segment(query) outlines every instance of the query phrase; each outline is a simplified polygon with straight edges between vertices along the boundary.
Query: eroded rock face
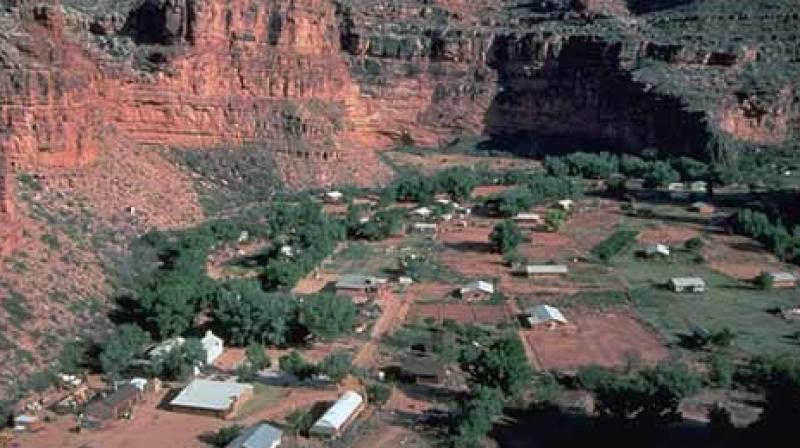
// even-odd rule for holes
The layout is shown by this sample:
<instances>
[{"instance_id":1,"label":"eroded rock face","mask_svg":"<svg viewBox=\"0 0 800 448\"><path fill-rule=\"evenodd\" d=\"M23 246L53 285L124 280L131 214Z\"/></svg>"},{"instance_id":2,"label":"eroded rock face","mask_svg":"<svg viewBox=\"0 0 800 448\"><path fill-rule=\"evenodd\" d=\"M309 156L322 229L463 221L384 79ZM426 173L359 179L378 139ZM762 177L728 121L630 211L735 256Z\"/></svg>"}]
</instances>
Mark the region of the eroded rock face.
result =
<instances>
[{"instance_id":1,"label":"eroded rock face","mask_svg":"<svg viewBox=\"0 0 800 448\"><path fill-rule=\"evenodd\" d=\"M115 143L120 139L140 145L200 147L259 145L281 157L285 177L301 184L310 180L293 172L298 167L309 167L318 182L335 182L337 173L371 169L372 150L387 147L405 135L424 145L437 145L459 135L485 135L502 140L517 136L567 137L602 142L619 149L634 151L653 145L667 151L701 154L709 121L736 136L754 141L778 141L798 132L796 92L753 115L753 101L732 99L712 118L707 111L687 111L681 96L655 92L652 85L634 79L630 72L644 60L661 64L735 71L760 57L759 48L743 51L711 45L703 47L658 38L661 27L702 25L704 19L689 15L653 23L650 35L642 31L641 2L621 0L426 0L270 0L89 0L40 1L16 0L0 16L0 146L6 156L2 172L33 166L75 166L91 162L99 152L127 146ZM715 17L759 30L761 17L740 15ZM782 13L775 16L775 22L789 28L800 18Z\"/></svg>"}]
</instances>

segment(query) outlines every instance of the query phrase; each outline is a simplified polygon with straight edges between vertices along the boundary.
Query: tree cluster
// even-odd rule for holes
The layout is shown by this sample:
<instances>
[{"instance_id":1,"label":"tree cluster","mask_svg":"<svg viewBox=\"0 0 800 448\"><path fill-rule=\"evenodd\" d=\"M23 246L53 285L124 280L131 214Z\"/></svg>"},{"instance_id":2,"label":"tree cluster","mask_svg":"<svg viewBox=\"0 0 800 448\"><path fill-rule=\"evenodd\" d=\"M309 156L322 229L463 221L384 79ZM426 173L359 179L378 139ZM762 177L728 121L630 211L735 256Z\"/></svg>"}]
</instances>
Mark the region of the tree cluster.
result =
<instances>
[{"instance_id":1,"label":"tree cluster","mask_svg":"<svg viewBox=\"0 0 800 448\"><path fill-rule=\"evenodd\" d=\"M511 217L534 206L550 201L575 197L582 193L582 184L567 178L535 173L526 176L522 185L508 190L495 197L487 199L484 205L496 214L505 217Z\"/></svg>"},{"instance_id":2,"label":"tree cluster","mask_svg":"<svg viewBox=\"0 0 800 448\"><path fill-rule=\"evenodd\" d=\"M748 209L743 209L737 215L733 227L734 231L762 242L774 254L781 260L795 262L800 262L800 226L795 226L790 232L780 220L774 222L764 213Z\"/></svg>"}]
</instances>

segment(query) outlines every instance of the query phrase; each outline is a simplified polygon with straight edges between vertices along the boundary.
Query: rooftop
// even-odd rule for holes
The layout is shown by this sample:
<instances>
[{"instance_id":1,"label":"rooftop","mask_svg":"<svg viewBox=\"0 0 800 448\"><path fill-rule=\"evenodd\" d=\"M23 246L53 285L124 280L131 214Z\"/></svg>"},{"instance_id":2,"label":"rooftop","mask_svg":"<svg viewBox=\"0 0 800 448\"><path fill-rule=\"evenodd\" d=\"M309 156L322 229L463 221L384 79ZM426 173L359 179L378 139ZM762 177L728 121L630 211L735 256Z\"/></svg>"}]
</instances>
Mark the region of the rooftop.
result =
<instances>
[{"instance_id":1,"label":"rooftop","mask_svg":"<svg viewBox=\"0 0 800 448\"><path fill-rule=\"evenodd\" d=\"M252 391L253 385L231 382L224 382L200 379L195 379L181 391L179 395L170 402L170 405L219 411L229 410L234 401L247 391Z\"/></svg>"},{"instance_id":2,"label":"rooftop","mask_svg":"<svg viewBox=\"0 0 800 448\"><path fill-rule=\"evenodd\" d=\"M568 274L568 267L564 265L518 265L513 268L514 272L530 274Z\"/></svg>"},{"instance_id":3,"label":"rooftop","mask_svg":"<svg viewBox=\"0 0 800 448\"><path fill-rule=\"evenodd\" d=\"M699 277L676 277L670 279L670 282L677 286L705 286L705 280Z\"/></svg>"},{"instance_id":4,"label":"rooftop","mask_svg":"<svg viewBox=\"0 0 800 448\"><path fill-rule=\"evenodd\" d=\"M480 280L471 282L461 288L461 293L466 293L476 291L480 291L485 292L490 294L494 293L494 285L489 282Z\"/></svg>"},{"instance_id":5,"label":"rooftop","mask_svg":"<svg viewBox=\"0 0 800 448\"><path fill-rule=\"evenodd\" d=\"M387 280L380 278L371 276L361 275L350 274L339 277L335 286L338 289L363 289L363 288L385 284Z\"/></svg>"},{"instance_id":6,"label":"rooftop","mask_svg":"<svg viewBox=\"0 0 800 448\"><path fill-rule=\"evenodd\" d=\"M534 325L551 321L555 321L566 324L568 322L559 309L548 305L539 305L528 308L527 313L529 315L528 320L532 325Z\"/></svg>"},{"instance_id":7,"label":"rooftop","mask_svg":"<svg viewBox=\"0 0 800 448\"><path fill-rule=\"evenodd\" d=\"M771 281L776 282L793 282L797 281L797 277L793 273L787 272L769 272L765 274L768 275Z\"/></svg>"},{"instance_id":8,"label":"rooftop","mask_svg":"<svg viewBox=\"0 0 800 448\"><path fill-rule=\"evenodd\" d=\"M245 430L237 437L228 444L225 448L271 448L277 446L281 441L283 433L280 429L266 423L262 423L253 426Z\"/></svg>"},{"instance_id":9,"label":"rooftop","mask_svg":"<svg viewBox=\"0 0 800 448\"><path fill-rule=\"evenodd\" d=\"M363 402L363 397L359 394L353 391L347 391L341 396L337 402L333 404L314 425L316 427L321 427L337 429L341 429L348 420L359 408Z\"/></svg>"}]
</instances>

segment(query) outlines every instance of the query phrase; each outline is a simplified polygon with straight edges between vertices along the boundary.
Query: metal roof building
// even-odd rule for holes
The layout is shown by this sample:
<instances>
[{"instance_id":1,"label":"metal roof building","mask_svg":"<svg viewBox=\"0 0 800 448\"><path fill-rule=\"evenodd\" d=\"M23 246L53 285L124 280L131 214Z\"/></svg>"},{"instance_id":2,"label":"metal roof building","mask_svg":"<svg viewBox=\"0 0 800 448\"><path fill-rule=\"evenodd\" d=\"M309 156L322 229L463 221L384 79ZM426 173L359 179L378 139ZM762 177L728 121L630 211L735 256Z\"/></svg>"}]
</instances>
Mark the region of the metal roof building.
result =
<instances>
[{"instance_id":1,"label":"metal roof building","mask_svg":"<svg viewBox=\"0 0 800 448\"><path fill-rule=\"evenodd\" d=\"M361 395L353 391L347 391L340 397L338 401L332 405L316 423L310 428L309 434L328 437L335 437L341 434L343 429L363 410L364 400Z\"/></svg>"},{"instance_id":2,"label":"metal roof building","mask_svg":"<svg viewBox=\"0 0 800 448\"><path fill-rule=\"evenodd\" d=\"M528 316L527 321L530 326L535 326L546 323L554 322L563 324L567 324L568 322L559 309L548 305L538 305L529 308L527 311Z\"/></svg>"},{"instance_id":3,"label":"metal roof building","mask_svg":"<svg viewBox=\"0 0 800 448\"><path fill-rule=\"evenodd\" d=\"M276 448L281 444L283 432L279 429L266 423L262 423L253 426L245 430L225 447L228 448Z\"/></svg>"},{"instance_id":4,"label":"metal roof building","mask_svg":"<svg viewBox=\"0 0 800 448\"><path fill-rule=\"evenodd\" d=\"M493 294L495 290L493 284L489 282L480 280L478 281L474 281L469 283L460 289L460 293L463 295L476 292L480 292L488 294Z\"/></svg>"},{"instance_id":5,"label":"metal roof building","mask_svg":"<svg viewBox=\"0 0 800 448\"><path fill-rule=\"evenodd\" d=\"M349 274L339 277L335 285L335 289L345 289L360 290L377 287L386 284L388 280L371 276Z\"/></svg>"},{"instance_id":6,"label":"metal roof building","mask_svg":"<svg viewBox=\"0 0 800 448\"><path fill-rule=\"evenodd\" d=\"M513 266L512 271L514 274L531 276L536 275L563 275L568 274L569 271L567 266L563 265L520 265L522 264Z\"/></svg>"},{"instance_id":7,"label":"metal roof building","mask_svg":"<svg viewBox=\"0 0 800 448\"><path fill-rule=\"evenodd\" d=\"M702 278L696 277L677 277L669 280L669 287L676 292L693 292L698 293L705 292L706 288L706 283Z\"/></svg>"},{"instance_id":8,"label":"metal roof building","mask_svg":"<svg viewBox=\"0 0 800 448\"><path fill-rule=\"evenodd\" d=\"M252 385L232 382L225 382L200 379L195 379L184 388L169 404L175 410L182 410L205 412L224 418L231 414L237 406L251 397L254 389Z\"/></svg>"}]
</instances>

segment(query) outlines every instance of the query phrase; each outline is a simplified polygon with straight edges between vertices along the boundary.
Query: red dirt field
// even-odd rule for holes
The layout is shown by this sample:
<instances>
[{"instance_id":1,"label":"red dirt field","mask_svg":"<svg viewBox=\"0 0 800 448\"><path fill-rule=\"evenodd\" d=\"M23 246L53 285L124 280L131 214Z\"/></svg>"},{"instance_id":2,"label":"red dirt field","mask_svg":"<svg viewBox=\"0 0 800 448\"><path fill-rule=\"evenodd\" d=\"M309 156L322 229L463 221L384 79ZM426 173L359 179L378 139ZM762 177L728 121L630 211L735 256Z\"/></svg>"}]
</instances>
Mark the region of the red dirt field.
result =
<instances>
[{"instance_id":1,"label":"red dirt field","mask_svg":"<svg viewBox=\"0 0 800 448\"><path fill-rule=\"evenodd\" d=\"M638 241L642 243L649 244L659 243L666 244L680 244L699 235L699 232L695 229L685 227L677 226L659 225L658 227L642 231L638 237Z\"/></svg>"},{"instance_id":2,"label":"red dirt field","mask_svg":"<svg viewBox=\"0 0 800 448\"><path fill-rule=\"evenodd\" d=\"M761 244L744 236L732 235L714 235L711 243L705 245L701 252L713 269L725 275L742 280L751 280L764 271L794 271L794 269L788 269L771 254L765 250Z\"/></svg>"},{"instance_id":3,"label":"red dirt field","mask_svg":"<svg viewBox=\"0 0 800 448\"><path fill-rule=\"evenodd\" d=\"M476 187L472 190L471 195L474 198L485 197L490 196L501 193L515 187L514 185L483 185Z\"/></svg>"},{"instance_id":4,"label":"red dirt field","mask_svg":"<svg viewBox=\"0 0 800 448\"><path fill-rule=\"evenodd\" d=\"M570 313L566 316L570 321L570 327L556 330L521 330L520 335L526 346L526 352L535 367L545 370L570 370L592 364L596 364L607 367L620 367L625 365L631 356L646 362L655 362L666 358L669 354L668 350L655 335L650 332L633 317L624 313L591 314L585 313Z\"/></svg>"},{"instance_id":5,"label":"red dirt field","mask_svg":"<svg viewBox=\"0 0 800 448\"><path fill-rule=\"evenodd\" d=\"M434 317L439 323L445 319L450 319L462 324L472 324L476 323L489 324L497 324L510 321L513 317L511 310L506 305L490 305L459 303L438 303L434 304L418 304L414 305L410 314L412 319L423 319L429 317Z\"/></svg>"}]
</instances>

